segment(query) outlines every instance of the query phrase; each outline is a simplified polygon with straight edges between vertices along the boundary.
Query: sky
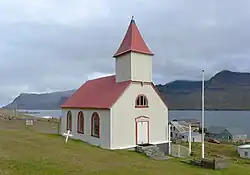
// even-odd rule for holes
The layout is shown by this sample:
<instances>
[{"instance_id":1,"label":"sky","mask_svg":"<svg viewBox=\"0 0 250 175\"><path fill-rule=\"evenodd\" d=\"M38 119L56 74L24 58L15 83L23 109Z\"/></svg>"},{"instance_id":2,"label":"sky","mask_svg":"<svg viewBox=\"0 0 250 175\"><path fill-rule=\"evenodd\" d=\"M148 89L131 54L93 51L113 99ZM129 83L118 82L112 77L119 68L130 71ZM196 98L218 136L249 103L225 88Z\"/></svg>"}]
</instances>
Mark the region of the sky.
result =
<instances>
[{"instance_id":1,"label":"sky","mask_svg":"<svg viewBox=\"0 0 250 175\"><path fill-rule=\"evenodd\" d=\"M121 42L127 29L132 16L134 16L138 27L145 41L154 54L153 61L153 80L155 84L163 84L175 80L201 80L201 69L205 70L206 79L223 70L250 72L250 31L250 0L244 0L177 0L128 0L124 1L110 0L31 0L9 0L0 2L0 105L6 104L13 100L18 94L31 92L40 93L73 89L77 88L90 79L113 74L115 61L112 57Z\"/></svg>"}]
</instances>

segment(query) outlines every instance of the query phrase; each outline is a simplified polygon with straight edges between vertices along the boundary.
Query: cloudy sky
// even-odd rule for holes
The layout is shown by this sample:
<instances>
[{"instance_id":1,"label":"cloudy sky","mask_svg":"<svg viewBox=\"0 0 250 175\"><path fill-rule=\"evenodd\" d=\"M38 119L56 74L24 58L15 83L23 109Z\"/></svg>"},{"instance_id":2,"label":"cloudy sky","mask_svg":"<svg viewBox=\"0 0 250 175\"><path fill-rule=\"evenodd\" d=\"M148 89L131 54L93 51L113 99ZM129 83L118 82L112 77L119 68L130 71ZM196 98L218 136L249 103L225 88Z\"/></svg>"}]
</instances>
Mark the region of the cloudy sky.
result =
<instances>
[{"instance_id":1,"label":"cloudy sky","mask_svg":"<svg viewBox=\"0 0 250 175\"><path fill-rule=\"evenodd\" d=\"M114 60L112 56L119 45L126 31L132 15L134 15L138 26L146 42L154 53L153 64L154 82L163 84L176 79L191 79L195 80L201 78L201 68L205 69L207 78L219 71L225 69L236 71L250 71L250 0L244 0L159 0L129 0L123 1L111 0L9 0L1 0L0 6L0 105L10 101L21 92L48 92L58 90L65 90L77 88L87 80L114 72Z\"/></svg>"}]
</instances>

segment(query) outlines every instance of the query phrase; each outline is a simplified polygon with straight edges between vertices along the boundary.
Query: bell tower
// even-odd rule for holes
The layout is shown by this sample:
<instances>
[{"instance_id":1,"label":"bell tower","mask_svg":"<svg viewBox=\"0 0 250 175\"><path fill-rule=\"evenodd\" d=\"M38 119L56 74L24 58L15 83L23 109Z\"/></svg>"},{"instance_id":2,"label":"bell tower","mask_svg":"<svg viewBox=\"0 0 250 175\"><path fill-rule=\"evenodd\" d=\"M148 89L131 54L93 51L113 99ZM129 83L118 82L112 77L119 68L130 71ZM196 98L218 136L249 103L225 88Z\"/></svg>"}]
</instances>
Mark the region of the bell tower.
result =
<instances>
[{"instance_id":1,"label":"bell tower","mask_svg":"<svg viewBox=\"0 0 250 175\"><path fill-rule=\"evenodd\" d=\"M113 57L114 57L116 62L115 66L116 82L121 82L129 80L143 82L152 82L152 56L154 55L150 50L143 39L141 35L133 17L132 18L129 25L129 26L122 42Z\"/></svg>"}]
</instances>

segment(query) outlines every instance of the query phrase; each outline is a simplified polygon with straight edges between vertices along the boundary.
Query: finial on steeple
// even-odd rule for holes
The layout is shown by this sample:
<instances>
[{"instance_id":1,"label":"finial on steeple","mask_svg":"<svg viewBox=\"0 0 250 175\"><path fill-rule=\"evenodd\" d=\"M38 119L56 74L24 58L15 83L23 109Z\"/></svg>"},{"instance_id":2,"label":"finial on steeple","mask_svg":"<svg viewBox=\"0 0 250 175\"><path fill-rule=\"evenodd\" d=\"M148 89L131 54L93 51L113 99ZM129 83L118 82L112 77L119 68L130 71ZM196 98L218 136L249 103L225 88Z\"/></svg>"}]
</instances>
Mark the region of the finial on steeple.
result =
<instances>
[{"instance_id":1,"label":"finial on steeple","mask_svg":"<svg viewBox=\"0 0 250 175\"><path fill-rule=\"evenodd\" d=\"M134 16L132 16L131 21L131 23L135 23Z\"/></svg>"}]
</instances>

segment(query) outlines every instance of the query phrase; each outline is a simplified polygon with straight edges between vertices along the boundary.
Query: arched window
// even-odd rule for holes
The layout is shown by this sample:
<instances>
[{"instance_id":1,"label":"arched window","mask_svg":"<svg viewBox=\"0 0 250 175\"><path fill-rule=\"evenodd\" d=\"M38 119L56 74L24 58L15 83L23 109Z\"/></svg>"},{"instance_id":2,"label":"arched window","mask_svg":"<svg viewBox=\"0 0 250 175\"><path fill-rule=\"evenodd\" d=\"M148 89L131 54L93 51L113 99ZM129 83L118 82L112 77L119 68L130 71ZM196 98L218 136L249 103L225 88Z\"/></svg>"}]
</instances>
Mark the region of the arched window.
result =
<instances>
[{"instance_id":1,"label":"arched window","mask_svg":"<svg viewBox=\"0 0 250 175\"><path fill-rule=\"evenodd\" d=\"M100 136L100 119L98 113L94 112L91 119L91 136L99 138Z\"/></svg>"},{"instance_id":2,"label":"arched window","mask_svg":"<svg viewBox=\"0 0 250 175\"><path fill-rule=\"evenodd\" d=\"M77 131L78 133L82 133L83 135L84 131L84 116L82 111L81 110L78 114L77 127Z\"/></svg>"},{"instance_id":3,"label":"arched window","mask_svg":"<svg viewBox=\"0 0 250 175\"><path fill-rule=\"evenodd\" d=\"M134 106L137 108L148 108L148 101L145 95L138 95L135 102L136 105Z\"/></svg>"},{"instance_id":4,"label":"arched window","mask_svg":"<svg viewBox=\"0 0 250 175\"><path fill-rule=\"evenodd\" d=\"M68 111L67 114L67 122L66 129L72 131L72 116L71 111Z\"/></svg>"}]
</instances>

